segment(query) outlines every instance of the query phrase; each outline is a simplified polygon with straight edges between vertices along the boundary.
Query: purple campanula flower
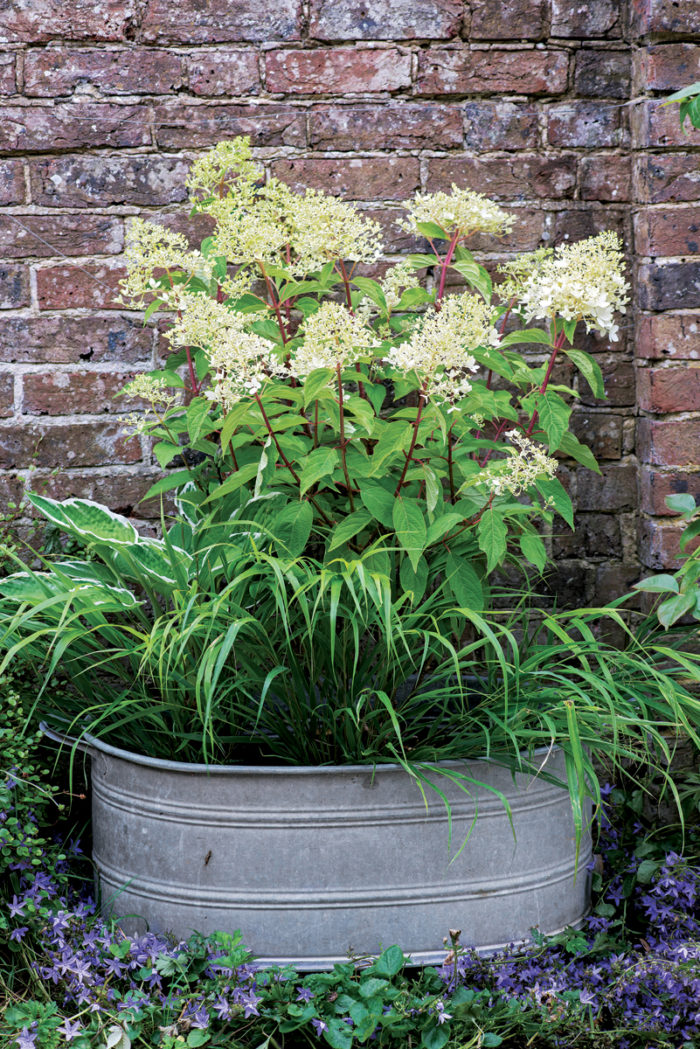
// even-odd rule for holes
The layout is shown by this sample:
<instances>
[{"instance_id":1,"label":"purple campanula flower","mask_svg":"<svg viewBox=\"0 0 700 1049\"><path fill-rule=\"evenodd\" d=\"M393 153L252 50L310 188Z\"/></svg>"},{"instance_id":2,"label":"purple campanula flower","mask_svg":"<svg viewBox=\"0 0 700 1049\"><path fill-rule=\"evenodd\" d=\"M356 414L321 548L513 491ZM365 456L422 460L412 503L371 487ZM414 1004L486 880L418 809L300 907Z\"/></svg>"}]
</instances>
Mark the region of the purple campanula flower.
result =
<instances>
[{"instance_id":1,"label":"purple campanula flower","mask_svg":"<svg viewBox=\"0 0 700 1049\"><path fill-rule=\"evenodd\" d=\"M28 931L28 926L22 926L14 929L10 934L9 939L20 943Z\"/></svg>"},{"instance_id":2,"label":"purple campanula flower","mask_svg":"<svg viewBox=\"0 0 700 1049\"><path fill-rule=\"evenodd\" d=\"M13 896L12 902L8 903L8 907L10 912L10 917L13 918L17 916L24 917L24 908L27 904L27 899L19 900L15 893Z\"/></svg>"},{"instance_id":3,"label":"purple campanula flower","mask_svg":"<svg viewBox=\"0 0 700 1049\"><path fill-rule=\"evenodd\" d=\"M34 1049L36 1043L37 1033L36 1031L31 1031L30 1028L24 1027L17 1038L15 1045L20 1049ZM36 1026L33 1023L31 1027Z\"/></svg>"},{"instance_id":4,"label":"purple campanula flower","mask_svg":"<svg viewBox=\"0 0 700 1049\"><path fill-rule=\"evenodd\" d=\"M83 1028L79 1021L76 1020L74 1024L67 1018L65 1018L63 1024L57 1028L58 1033L61 1033L67 1041L70 1041L82 1032Z\"/></svg>"},{"instance_id":5,"label":"purple campanula flower","mask_svg":"<svg viewBox=\"0 0 700 1049\"><path fill-rule=\"evenodd\" d=\"M318 1037L320 1037L324 1031L328 1030L328 1026L326 1022L321 1019L315 1017L311 1019L311 1023Z\"/></svg>"},{"instance_id":6,"label":"purple campanula flower","mask_svg":"<svg viewBox=\"0 0 700 1049\"><path fill-rule=\"evenodd\" d=\"M298 993L295 1001L309 1002L315 998L314 994L309 988L297 987Z\"/></svg>"}]
</instances>

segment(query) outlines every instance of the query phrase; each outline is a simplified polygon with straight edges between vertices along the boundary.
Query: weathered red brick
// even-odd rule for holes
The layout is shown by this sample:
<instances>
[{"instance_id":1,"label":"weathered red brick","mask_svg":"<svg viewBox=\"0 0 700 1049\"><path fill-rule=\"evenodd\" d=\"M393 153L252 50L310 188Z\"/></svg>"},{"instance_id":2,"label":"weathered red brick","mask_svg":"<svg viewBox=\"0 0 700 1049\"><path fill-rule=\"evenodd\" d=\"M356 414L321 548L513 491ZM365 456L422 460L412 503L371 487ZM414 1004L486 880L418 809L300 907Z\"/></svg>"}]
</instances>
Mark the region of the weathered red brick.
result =
<instances>
[{"instance_id":1,"label":"weathered red brick","mask_svg":"<svg viewBox=\"0 0 700 1049\"><path fill-rule=\"evenodd\" d=\"M666 313L656 316L648 316L640 315L638 319L635 349L637 356L643 359L659 359L700 360L700 314L678 314Z\"/></svg>"},{"instance_id":2,"label":"weathered red brick","mask_svg":"<svg viewBox=\"0 0 700 1049\"><path fill-rule=\"evenodd\" d=\"M30 299L29 270L23 266L0 264L0 309L14 309L29 305Z\"/></svg>"},{"instance_id":3,"label":"weathered red brick","mask_svg":"<svg viewBox=\"0 0 700 1049\"><path fill-rule=\"evenodd\" d=\"M619 0L595 0L591 3L586 3L581 0L553 0L552 7L551 35L555 37L589 39L600 37L619 38L622 34L621 20L622 10Z\"/></svg>"},{"instance_id":4,"label":"weathered red brick","mask_svg":"<svg viewBox=\"0 0 700 1049\"><path fill-rule=\"evenodd\" d=\"M80 155L33 160L29 165L33 200L37 205L74 208L123 204L154 206L184 202L187 198L185 180L190 164L182 158L162 156L100 156Z\"/></svg>"},{"instance_id":5,"label":"weathered red brick","mask_svg":"<svg viewBox=\"0 0 700 1049\"><path fill-rule=\"evenodd\" d=\"M615 514L579 513L576 518L575 529L571 530L562 522L554 534L552 541L552 553L554 558L620 558L622 554L622 538L619 518Z\"/></svg>"},{"instance_id":6,"label":"weathered red brick","mask_svg":"<svg viewBox=\"0 0 700 1049\"><path fill-rule=\"evenodd\" d=\"M123 226L121 218L99 215L17 215L0 213L0 255L7 258L48 257L63 255L117 254L123 250Z\"/></svg>"},{"instance_id":7,"label":"weathered red brick","mask_svg":"<svg viewBox=\"0 0 700 1049\"><path fill-rule=\"evenodd\" d=\"M596 156L584 156L580 163L580 190L582 199L615 202L623 202L631 200L632 184L632 169L630 156L622 155L600 155Z\"/></svg>"},{"instance_id":8,"label":"weathered red brick","mask_svg":"<svg viewBox=\"0 0 700 1049\"><path fill-rule=\"evenodd\" d=\"M634 185L636 199L642 202L657 203L694 201L700 199L700 171L696 153L682 154L678 153L636 157L634 168Z\"/></svg>"},{"instance_id":9,"label":"weathered red brick","mask_svg":"<svg viewBox=\"0 0 700 1049\"><path fill-rule=\"evenodd\" d=\"M641 522L640 531L639 553L641 562L649 569L660 570L671 568L676 569L679 563L677 559L680 551L680 538L682 530L678 523L651 519L646 519Z\"/></svg>"},{"instance_id":10,"label":"weathered red brick","mask_svg":"<svg viewBox=\"0 0 700 1049\"><path fill-rule=\"evenodd\" d=\"M587 204L574 208L570 208L548 213L551 244L558 244L564 241L575 241L587 238L606 230L613 230L625 239L627 214L621 209L596 207Z\"/></svg>"},{"instance_id":11,"label":"weathered red brick","mask_svg":"<svg viewBox=\"0 0 700 1049\"><path fill-rule=\"evenodd\" d=\"M458 36L464 15L464 6L460 0L344 0L343 4L335 0L311 0L309 33L312 39L325 40L355 40L450 39Z\"/></svg>"},{"instance_id":12,"label":"weathered red brick","mask_svg":"<svg viewBox=\"0 0 700 1049\"><path fill-rule=\"evenodd\" d=\"M0 161L0 205L6 205L22 203L25 197L25 187L23 169L20 161Z\"/></svg>"},{"instance_id":13,"label":"weathered red brick","mask_svg":"<svg viewBox=\"0 0 700 1049\"><path fill-rule=\"evenodd\" d=\"M662 516L674 516L674 512L667 507L665 500L668 495L691 493L696 500L700 502L700 471L693 471L673 472L654 469L644 465L640 472L640 483L641 509L646 513Z\"/></svg>"},{"instance_id":14,"label":"weathered red brick","mask_svg":"<svg viewBox=\"0 0 700 1049\"><path fill-rule=\"evenodd\" d=\"M637 444L638 454L642 462L663 466L697 466L697 451L700 439L700 418L659 420L643 418L638 421L637 434Z\"/></svg>"},{"instance_id":15,"label":"weathered red brick","mask_svg":"<svg viewBox=\"0 0 700 1049\"><path fill-rule=\"evenodd\" d=\"M622 454L622 420L621 416L600 412L592 412L585 409L576 409L571 418L571 428L578 439L589 446L594 455L598 460L611 459L619 459Z\"/></svg>"},{"instance_id":16,"label":"weathered red brick","mask_svg":"<svg viewBox=\"0 0 700 1049\"><path fill-rule=\"evenodd\" d=\"M27 51L24 61L24 93L30 96L53 97L72 94L76 88L90 86L95 88L105 95L168 94L183 85L181 57L176 53L164 50L159 51L133 47L108 50L79 49L55 46L45 49Z\"/></svg>"},{"instance_id":17,"label":"weathered red brick","mask_svg":"<svg viewBox=\"0 0 700 1049\"><path fill-rule=\"evenodd\" d=\"M169 229L185 236L190 246L194 249L199 248L203 240L213 234L215 227L214 219L210 215L202 213L191 215L187 211L179 210L175 212L160 212L153 216L152 221ZM129 220L127 219L127 229Z\"/></svg>"},{"instance_id":18,"label":"weathered red brick","mask_svg":"<svg viewBox=\"0 0 700 1049\"><path fill-rule=\"evenodd\" d=\"M306 142L305 115L303 110L281 105L242 105L236 104L222 105L196 104L177 101L156 107L155 115L156 137L159 147L167 149L191 149L210 146L222 140L241 135L248 135L255 146L304 146Z\"/></svg>"},{"instance_id":19,"label":"weathered red brick","mask_svg":"<svg viewBox=\"0 0 700 1049\"><path fill-rule=\"evenodd\" d=\"M63 150L94 146L131 147L149 145L151 141L147 107L133 105L78 103L68 103L55 106L7 106L2 109L3 119L0 123L0 150L16 152L44 152L48 150Z\"/></svg>"},{"instance_id":20,"label":"weathered red brick","mask_svg":"<svg viewBox=\"0 0 700 1049\"><path fill-rule=\"evenodd\" d=\"M667 43L648 46L637 52L638 78L640 87L647 90L668 91L675 91L692 83L700 78L700 45L688 43ZM673 107L677 115L677 109Z\"/></svg>"},{"instance_id":21,"label":"weathered red brick","mask_svg":"<svg viewBox=\"0 0 700 1049\"><path fill-rule=\"evenodd\" d=\"M300 39L301 17L301 0L234 0L209 0L204 4L199 0L182 0L177 5L168 0L149 0L141 27L141 37L147 43L179 44L194 43L208 44L217 42L295 40Z\"/></svg>"},{"instance_id":22,"label":"weathered red brick","mask_svg":"<svg viewBox=\"0 0 700 1049\"><path fill-rule=\"evenodd\" d=\"M103 263L90 263L85 265L67 264L57 264L37 268L36 275L39 306L42 310L57 309L88 308L99 309L122 308L115 301L119 294L119 280L126 276L126 267Z\"/></svg>"},{"instance_id":23,"label":"weathered red brick","mask_svg":"<svg viewBox=\"0 0 700 1049\"><path fill-rule=\"evenodd\" d=\"M490 234L477 234L469 240L469 250L492 252L496 249L500 252L510 252L529 251L533 250L542 244L546 221L546 217L542 210L535 210L525 207L514 207L509 210L509 214L514 217L515 221L511 231L507 236L496 238Z\"/></svg>"},{"instance_id":24,"label":"weathered red brick","mask_svg":"<svg viewBox=\"0 0 700 1049\"><path fill-rule=\"evenodd\" d=\"M340 159L320 158L281 159L272 161L272 173L299 191L307 187L319 189L355 200L401 200L412 196L420 187L419 165L416 157L373 157Z\"/></svg>"},{"instance_id":25,"label":"weathered red brick","mask_svg":"<svg viewBox=\"0 0 700 1049\"><path fill-rule=\"evenodd\" d=\"M430 191L449 190L453 182L461 187L465 186L493 197L526 202L534 197L560 199L572 196L575 186L576 157L543 157L531 154L512 154L504 156L470 156L428 159L428 183Z\"/></svg>"},{"instance_id":26,"label":"weathered red brick","mask_svg":"<svg viewBox=\"0 0 700 1049\"><path fill-rule=\"evenodd\" d=\"M112 314L103 317L98 314L78 317L60 314L36 316L0 316L0 359L9 363L44 363L115 362L128 364L150 360L154 336L153 329L144 326L141 318Z\"/></svg>"},{"instance_id":27,"label":"weathered red brick","mask_svg":"<svg viewBox=\"0 0 700 1049\"><path fill-rule=\"evenodd\" d=\"M579 377L579 383L581 402L585 406L592 405L615 407L622 407L633 406L635 402L635 373L633 361L611 357L596 357L602 372L605 385L606 399L596 399L583 375Z\"/></svg>"},{"instance_id":28,"label":"weathered red brick","mask_svg":"<svg viewBox=\"0 0 700 1049\"><path fill-rule=\"evenodd\" d=\"M8 371L0 371L0 417L11 417L14 413L14 374Z\"/></svg>"},{"instance_id":29,"label":"weathered red brick","mask_svg":"<svg viewBox=\"0 0 700 1049\"><path fill-rule=\"evenodd\" d=\"M661 264L660 260L656 263L644 264L639 267L637 278L638 304L642 310L662 310L683 308L694 309L700 307L700 262L690 262Z\"/></svg>"},{"instance_id":30,"label":"weathered red brick","mask_svg":"<svg viewBox=\"0 0 700 1049\"><path fill-rule=\"evenodd\" d=\"M638 400L639 407L645 411L662 414L685 411L700 411L700 369L689 367L682 368L649 368L639 369L637 378Z\"/></svg>"},{"instance_id":31,"label":"weathered red brick","mask_svg":"<svg viewBox=\"0 0 700 1049\"><path fill-rule=\"evenodd\" d=\"M469 39L503 40L510 39L541 39L547 35L549 8L547 0L509 0L506 18L502 6L490 0L470 0L471 18L469 29Z\"/></svg>"},{"instance_id":32,"label":"weathered red brick","mask_svg":"<svg viewBox=\"0 0 700 1049\"><path fill-rule=\"evenodd\" d=\"M519 50L482 50L465 47L456 48L432 48L419 52L416 91L426 94L468 94L478 92L503 92L527 94L557 94L566 90L568 71L568 54L563 51Z\"/></svg>"},{"instance_id":33,"label":"weathered red brick","mask_svg":"<svg viewBox=\"0 0 700 1049\"><path fill-rule=\"evenodd\" d=\"M637 254L645 256L669 256L693 254L700 254L700 214L697 207L682 207L670 209L645 209L636 214L634 219L635 247Z\"/></svg>"},{"instance_id":34,"label":"weathered red brick","mask_svg":"<svg viewBox=\"0 0 700 1049\"><path fill-rule=\"evenodd\" d=\"M11 473L0 474L0 504L7 509L13 508L19 504L25 489L25 485L22 479L16 475Z\"/></svg>"},{"instance_id":35,"label":"weathered red brick","mask_svg":"<svg viewBox=\"0 0 700 1049\"><path fill-rule=\"evenodd\" d=\"M600 565L596 570L594 591L596 604L601 606L610 603L628 592L636 581L640 580L640 565L635 560L627 564L623 561L612 564ZM626 608L635 607L638 602L627 601L625 605Z\"/></svg>"},{"instance_id":36,"label":"weathered red brick","mask_svg":"<svg viewBox=\"0 0 700 1049\"><path fill-rule=\"evenodd\" d=\"M289 49L265 52L266 88L272 93L305 94L319 94L394 91L411 85L411 53L402 48L359 48L339 47L309 50Z\"/></svg>"},{"instance_id":37,"label":"weathered red brick","mask_svg":"<svg viewBox=\"0 0 700 1049\"><path fill-rule=\"evenodd\" d=\"M463 145L463 122L461 108L437 103L414 103L406 102L382 106L348 105L320 106L311 110L309 121L309 144L314 148L352 151L371 148L389 149L454 148Z\"/></svg>"},{"instance_id":38,"label":"weathered red brick","mask_svg":"<svg viewBox=\"0 0 700 1049\"><path fill-rule=\"evenodd\" d=\"M609 511L635 510L637 502L637 469L633 463L604 463L600 476L590 470L581 468L576 471L577 482L576 487L576 505L578 511L599 511L602 507Z\"/></svg>"},{"instance_id":39,"label":"weathered red brick","mask_svg":"<svg viewBox=\"0 0 700 1049\"><path fill-rule=\"evenodd\" d=\"M574 89L578 96L628 99L630 94L631 70L631 59L628 51L617 51L588 48L583 48L576 53L574 83Z\"/></svg>"},{"instance_id":40,"label":"weathered red brick","mask_svg":"<svg viewBox=\"0 0 700 1049\"><path fill-rule=\"evenodd\" d=\"M117 463L135 463L141 459L141 449L139 441L126 435L121 424L114 422L90 422L54 423L48 421L30 424L19 428L12 422L0 425L0 469L14 470L32 466L48 469L109 465Z\"/></svg>"},{"instance_id":41,"label":"weathered red brick","mask_svg":"<svg viewBox=\"0 0 700 1049\"><path fill-rule=\"evenodd\" d=\"M74 497L92 499L107 505L118 513L139 519L160 519L160 497L142 501L147 491L162 475L161 471L145 471L143 467L132 467L127 470L107 473L103 470L89 472L62 469L55 473L43 473L39 471L32 475L33 487L50 498L63 499Z\"/></svg>"},{"instance_id":42,"label":"weathered red brick","mask_svg":"<svg viewBox=\"0 0 700 1049\"><path fill-rule=\"evenodd\" d=\"M120 372L68 371L54 370L50 372L33 372L24 374L22 378L22 413L30 415L49 415L53 416L83 414L124 413L128 406L123 398L116 398L126 383L133 377L133 373Z\"/></svg>"},{"instance_id":43,"label":"weathered red brick","mask_svg":"<svg viewBox=\"0 0 700 1049\"><path fill-rule=\"evenodd\" d=\"M241 51L204 49L190 52L183 57L187 74L187 81L191 91L197 96L236 96L259 93L260 81L257 54L253 51Z\"/></svg>"},{"instance_id":44,"label":"weathered red brick","mask_svg":"<svg viewBox=\"0 0 700 1049\"><path fill-rule=\"evenodd\" d=\"M0 42L21 43L39 43L54 39L78 40L123 41L136 13L136 0L105 0L101 4L69 3L63 0L5 0L0 27Z\"/></svg>"},{"instance_id":45,"label":"weathered red brick","mask_svg":"<svg viewBox=\"0 0 700 1049\"><path fill-rule=\"evenodd\" d=\"M495 101L470 101L464 105L465 145L468 149L479 150L517 150L538 147L538 111L534 104L517 102Z\"/></svg>"},{"instance_id":46,"label":"weathered red brick","mask_svg":"<svg viewBox=\"0 0 700 1049\"><path fill-rule=\"evenodd\" d=\"M674 106L662 106L662 100L644 100L632 107L631 124L633 143L636 148L682 147L689 148L700 145L700 130L695 129L687 122L684 130L680 124L678 108Z\"/></svg>"},{"instance_id":47,"label":"weathered red brick","mask_svg":"<svg viewBox=\"0 0 700 1049\"><path fill-rule=\"evenodd\" d=\"M629 136L623 121L623 111L619 105L605 102L573 101L554 104L547 108L547 141L554 146L595 148L627 145Z\"/></svg>"},{"instance_id":48,"label":"weathered red brick","mask_svg":"<svg viewBox=\"0 0 700 1049\"><path fill-rule=\"evenodd\" d=\"M0 53L0 95L12 95L16 93L16 80L15 69L16 57L14 52L7 52L5 53Z\"/></svg>"},{"instance_id":49,"label":"weathered red brick","mask_svg":"<svg viewBox=\"0 0 700 1049\"><path fill-rule=\"evenodd\" d=\"M638 36L657 33L677 33L685 35L700 32L700 0L632 0L630 14L631 30Z\"/></svg>"}]
</instances>

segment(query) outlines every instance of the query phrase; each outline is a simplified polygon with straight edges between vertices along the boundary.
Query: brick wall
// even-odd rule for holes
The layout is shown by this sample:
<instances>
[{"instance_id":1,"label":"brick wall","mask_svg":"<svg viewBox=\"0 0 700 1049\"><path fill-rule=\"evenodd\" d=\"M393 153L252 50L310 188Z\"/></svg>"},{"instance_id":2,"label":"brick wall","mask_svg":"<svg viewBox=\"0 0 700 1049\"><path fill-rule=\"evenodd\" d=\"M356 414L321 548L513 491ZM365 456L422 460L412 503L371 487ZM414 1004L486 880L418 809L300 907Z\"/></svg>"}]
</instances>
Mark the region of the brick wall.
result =
<instances>
[{"instance_id":1,"label":"brick wall","mask_svg":"<svg viewBox=\"0 0 700 1049\"><path fill-rule=\"evenodd\" d=\"M138 517L155 511L137 503L158 471L145 445L122 434L114 395L127 377L155 361L158 333L113 303L127 216L139 214L189 229L182 179L193 156L224 137L249 133L267 169L297 185L317 185L377 208L392 251L405 250L408 238L392 224L416 189L448 189L453 179L513 206L518 224L507 241L480 244L486 260L610 228L621 231L636 267L639 310L630 313L620 343L589 340L607 377L608 401L596 402L583 384L575 427L601 460L602 478L574 467L563 470L579 509L575 534L562 527L553 542L558 587L577 600L604 599L626 587L639 573L639 559L660 564L673 547L662 495L685 485L699 497L700 373L692 364L700 358L700 225L699 135L681 136L675 110L660 110L654 98L700 77L700 0L621 0L307 0L180 0L104 0L100 5L61 0L6 0L0 23L0 503L17 495L26 476L53 495L90 495ZM637 354L639 399L634 397Z\"/></svg>"}]
</instances>

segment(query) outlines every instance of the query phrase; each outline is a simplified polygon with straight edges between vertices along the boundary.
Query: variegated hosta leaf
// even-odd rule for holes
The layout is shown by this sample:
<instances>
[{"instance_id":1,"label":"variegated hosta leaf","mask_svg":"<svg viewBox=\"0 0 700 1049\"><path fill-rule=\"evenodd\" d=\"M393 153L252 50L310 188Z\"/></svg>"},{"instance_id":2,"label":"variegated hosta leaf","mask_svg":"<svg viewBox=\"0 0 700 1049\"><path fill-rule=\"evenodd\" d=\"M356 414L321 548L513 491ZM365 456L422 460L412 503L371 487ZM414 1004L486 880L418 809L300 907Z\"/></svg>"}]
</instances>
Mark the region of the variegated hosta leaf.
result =
<instances>
[{"instance_id":1,"label":"variegated hosta leaf","mask_svg":"<svg viewBox=\"0 0 700 1049\"><path fill-rule=\"evenodd\" d=\"M14 602L36 604L65 590L64 585L51 573L39 573L21 572L9 576L0 581L0 596Z\"/></svg>"},{"instance_id":2,"label":"variegated hosta leaf","mask_svg":"<svg viewBox=\"0 0 700 1049\"><path fill-rule=\"evenodd\" d=\"M110 559L120 575L127 579L137 579L141 576L175 586L177 577L171 554L162 541L140 537L137 542L122 545L119 549L112 552ZM178 547L171 546L172 556L181 566L187 574L193 559L188 552Z\"/></svg>"},{"instance_id":3,"label":"variegated hosta leaf","mask_svg":"<svg viewBox=\"0 0 700 1049\"><path fill-rule=\"evenodd\" d=\"M75 498L58 501L31 493L28 497L32 504L48 519L62 529L85 539L113 544L133 543L139 537L136 529L126 518L93 501Z\"/></svg>"},{"instance_id":4,"label":"variegated hosta leaf","mask_svg":"<svg viewBox=\"0 0 700 1049\"><path fill-rule=\"evenodd\" d=\"M68 593L72 594L74 601L84 604L86 613L97 608L104 612L107 608L132 609L137 607L140 603L130 590L121 587L78 583L74 585Z\"/></svg>"}]
</instances>

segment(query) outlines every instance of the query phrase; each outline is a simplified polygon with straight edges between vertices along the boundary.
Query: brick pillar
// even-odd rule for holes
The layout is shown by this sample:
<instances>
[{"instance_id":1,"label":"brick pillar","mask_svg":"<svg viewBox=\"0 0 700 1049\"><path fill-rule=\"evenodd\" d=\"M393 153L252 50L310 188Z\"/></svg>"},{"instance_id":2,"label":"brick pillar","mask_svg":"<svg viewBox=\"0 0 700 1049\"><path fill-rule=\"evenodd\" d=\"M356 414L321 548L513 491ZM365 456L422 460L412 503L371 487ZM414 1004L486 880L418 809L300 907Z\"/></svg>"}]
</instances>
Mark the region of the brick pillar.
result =
<instances>
[{"instance_id":1,"label":"brick pillar","mask_svg":"<svg viewBox=\"0 0 700 1049\"><path fill-rule=\"evenodd\" d=\"M700 501L700 133L686 124L686 134L680 128L677 106L661 107L663 96L700 79L700 0L633 0L631 26L635 46L632 133L635 173L634 243L636 258L636 345L638 421L637 447L640 466L640 559L644 565L656 569L670 566L678 549L679 527L665 506L665 495L687 491Z\"/></svg>"}]
</instances>

